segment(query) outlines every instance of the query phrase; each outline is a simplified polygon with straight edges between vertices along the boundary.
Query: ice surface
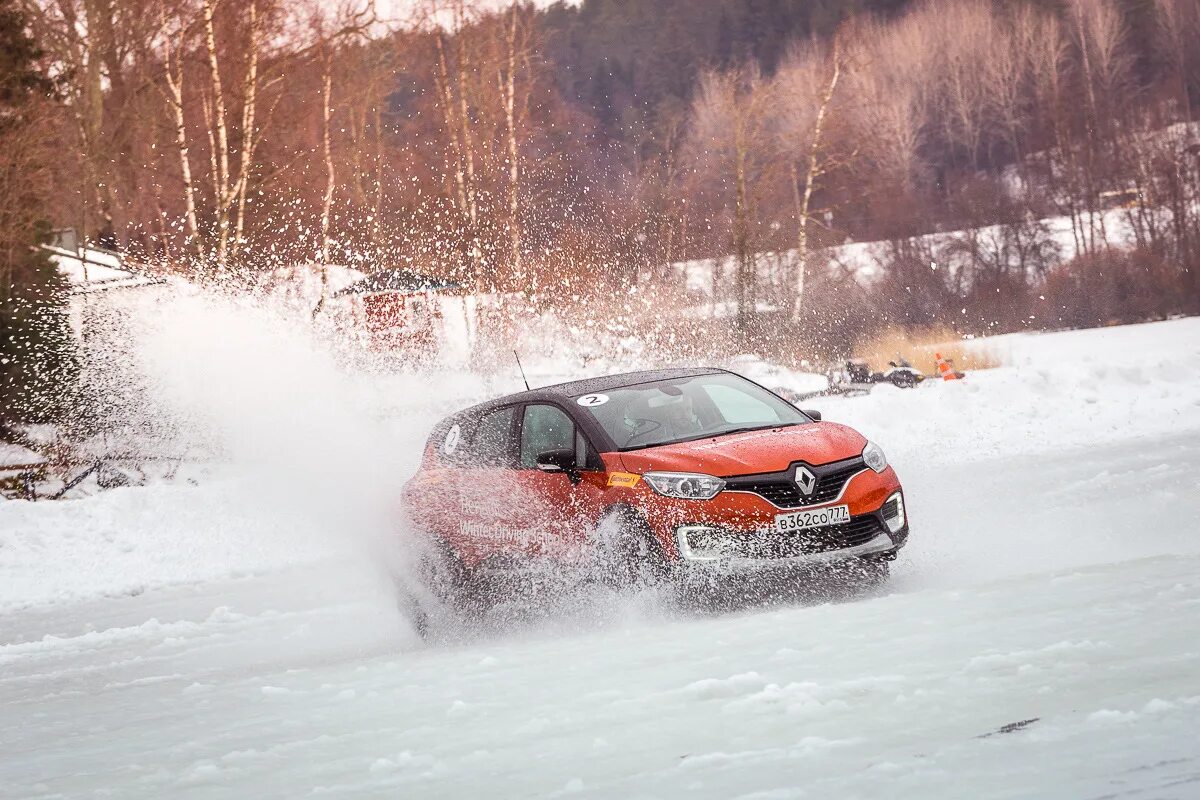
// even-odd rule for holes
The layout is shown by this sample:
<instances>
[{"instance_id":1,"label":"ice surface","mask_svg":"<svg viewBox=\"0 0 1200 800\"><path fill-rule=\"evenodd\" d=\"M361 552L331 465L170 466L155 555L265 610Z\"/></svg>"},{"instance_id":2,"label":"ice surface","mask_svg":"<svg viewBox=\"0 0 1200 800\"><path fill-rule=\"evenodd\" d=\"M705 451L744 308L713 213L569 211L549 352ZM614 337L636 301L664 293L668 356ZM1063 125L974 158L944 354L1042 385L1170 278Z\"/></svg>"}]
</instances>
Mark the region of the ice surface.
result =
<instances>
[{"instance_id":1,"label":"ice surface","mask_svg":"<svg viewBox=\"0 0 1200 800\"><path fill-rule=\"evenodd\" d=\"M851 423L882 445L904 481L914 531L886 591L850 602L812 602L718 614L656 609L652 598L590 598L502 630L475 632L443 645L422 646L396 611L378 560L387 512L379 505L414 466L423 432L444 410L492 390L467 376L443 376L432 389L407 378L358 379L294 340L234 316L220 318L251 356L211 336L177 334L160 342L158 375L186 434L211 447L204 480L115 490L75 502L0 504L0 797L756 797L1197 797L1200 789L1200 396L1200 320L985 340L1009 365L957 382L811 402L829 419Z\"/></svg>"}]
</instances>

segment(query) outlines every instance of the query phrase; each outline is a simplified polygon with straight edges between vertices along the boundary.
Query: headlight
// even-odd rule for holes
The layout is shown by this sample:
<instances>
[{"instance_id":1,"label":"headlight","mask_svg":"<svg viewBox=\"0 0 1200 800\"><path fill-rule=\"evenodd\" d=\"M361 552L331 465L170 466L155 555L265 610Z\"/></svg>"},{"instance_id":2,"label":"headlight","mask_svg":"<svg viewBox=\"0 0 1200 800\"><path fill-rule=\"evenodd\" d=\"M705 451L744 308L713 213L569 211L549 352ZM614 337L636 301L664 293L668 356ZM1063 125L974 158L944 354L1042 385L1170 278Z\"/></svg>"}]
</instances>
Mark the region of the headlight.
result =
<instances>
[{"instance_id":1,"label":"headlight","mask_svg":"<svg viewBox=\"0 0 1200 800\"><path fill-rule=\"evenodd\" d=\"M881 473L887 468L888 464L886 457L882 449L875 443L869 441L862 452L862 456L867 466L877 473Z\"/></svg>"},{"instance_id":2,"label":"headlight","mask_svg":"<svg viewBox=\"0 0 1200 800\"><path fill-rule=\"evenodd\" d=\"M906 513L904 505L903 496L900 492L895 492L885 503L882 508L883 517L888 528L891 533L897 533L906 525Z\"/></svg>"},{"instance_id":3,"label":"headlight","mask_svg":"<svg viewBox=\"0 0 1200 800\"><path fill-rule=\"evenodd\" d=\"M675 498L704 500L712 498L724 488L726 482L719 478L703 474L658 472L649 472L642 476L644 481L656 492L662 495Z\"/></svg>"}]
</instances>

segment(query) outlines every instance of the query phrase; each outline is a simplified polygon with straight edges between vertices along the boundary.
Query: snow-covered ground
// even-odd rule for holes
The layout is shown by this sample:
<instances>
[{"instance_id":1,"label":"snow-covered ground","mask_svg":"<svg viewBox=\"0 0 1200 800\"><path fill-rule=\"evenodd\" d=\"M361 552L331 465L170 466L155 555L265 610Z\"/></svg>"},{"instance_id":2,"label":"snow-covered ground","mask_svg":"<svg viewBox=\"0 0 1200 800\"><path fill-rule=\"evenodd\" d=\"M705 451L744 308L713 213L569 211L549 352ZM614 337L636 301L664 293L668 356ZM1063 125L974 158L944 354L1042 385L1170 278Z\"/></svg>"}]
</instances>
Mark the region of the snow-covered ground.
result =
<instances>
[{"instance_id":1,"label":"snow-covered ground","mask_svg":"<svg viewBox=\"0 0 1200 800\"><path fill-rule=\"evenodd\" d=\"M54 503L0 502L0 797L755 797L1067 797L1196 798L1200 791L1200 395L1200 320L984 340L1008 365L958 382L811 402L830 419L854 424L884 446L905 484L913 532L887 589L866 597L830 599L820 591L788 604L716 613L596 594L554 604L501 631L471 631L445 644L422 645L396 611L383 574L390 498L414 466L424 431L444 411L500 388L457 374L433 380L347 376L305 344L231 317L197 328L172 309L180 331L149 344L162 403L180 416L178 428L216 453L193 478Z\"/></svg>"}]
</instances>

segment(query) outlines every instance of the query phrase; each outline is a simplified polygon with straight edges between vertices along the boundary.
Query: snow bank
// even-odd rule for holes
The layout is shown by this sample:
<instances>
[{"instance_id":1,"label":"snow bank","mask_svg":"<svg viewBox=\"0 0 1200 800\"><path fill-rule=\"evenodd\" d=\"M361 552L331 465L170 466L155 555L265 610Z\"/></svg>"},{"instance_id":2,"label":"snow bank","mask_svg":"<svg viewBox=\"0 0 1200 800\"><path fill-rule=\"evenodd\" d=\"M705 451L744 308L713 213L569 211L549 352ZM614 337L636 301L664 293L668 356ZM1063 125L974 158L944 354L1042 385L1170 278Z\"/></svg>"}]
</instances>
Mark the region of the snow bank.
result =
<instances>
[{"instance_id":1,"label":"snow bank","mask_svg":"<svg viewBox=\"0 0 1200 800\"><path fill-rule=\"evenodd\" d=\"M830 398L812 402L826 413L824 418L849 423L877 440L899 464L960 463L1004 456L1031 455L1046 452L1077 451L1082 455L1096 445L1200 430L1200 318L1062 333L1016 334L976 340L972 345L995 354L1007 366L969 374L966 380L954 382L928 381L915 389L904 390L881 384L863 398Z\"/></svg>"},{"instance_id":2,"label":"snow bank","mask_svg":"<svg viewBox=\"0 0 1200 800\"><path fill-rule=\"evenodd\" d=\"M248 475L246 480L215 480L201 487L167 485L115 489L81 500L36 503L12 502L0 505L0 613L12 613L14 608L112 594L135 594L158 587L248 575L339 556L338 547L305 514L284 504L272 506L269 514L248 512L266 499Z\"/></svg>"},{"instance_id":3,"label":"snow bank","mask_svg":"<svg viewBox=\"0 0 1200 800\"><path fill-rule=\"evenodd\" d=\"M146 286L155 283L154 279L140 273L125 269L120 254L109 251L87 248L82 259L77 251L45 246L44 249L50 253L49 257L61 275L67 279L73 293L81 293Z\"/></svg>"},{"instance_id":4,"label":"snow bank","mask_svg":"<svg viewBox=\"0 0 1200 800\"><path fill-rule=\"evenodd\" d=\"M28 448L12 443L0 441L0 470L41 465L45 463L44 458Z\"/></svg>"}]
</instances>

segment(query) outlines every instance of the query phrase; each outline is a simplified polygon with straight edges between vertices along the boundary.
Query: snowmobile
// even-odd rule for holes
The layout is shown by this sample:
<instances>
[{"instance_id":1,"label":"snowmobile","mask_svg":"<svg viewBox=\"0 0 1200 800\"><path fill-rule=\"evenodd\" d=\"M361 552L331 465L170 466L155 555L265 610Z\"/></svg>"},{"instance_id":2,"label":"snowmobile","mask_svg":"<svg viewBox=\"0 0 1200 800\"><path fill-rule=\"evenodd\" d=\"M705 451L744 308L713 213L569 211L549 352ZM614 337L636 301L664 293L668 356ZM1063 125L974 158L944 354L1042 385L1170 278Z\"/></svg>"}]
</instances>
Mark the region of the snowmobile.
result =
<instances>
[{"instance_id":1,"label":"snowmobile","mask_svg":"<svg viewBox=\"0 0 1200 800\"><path fill-rule=\"evenodd\" d=\"M894 361L889 361L890 369L883 372L871 374L871 381L875 383L891 383L900 388L913 388L927 377L920 371L914 367L905 358L900 358L898 363Z\"/></svg>"},{"instance_id":2,"label":"snowmobile","mask_svg":"<svg viewBox=\"0 0 1200 800\"><path fill-rule=\"evenodd\" d=\"M926 376L902 357L897 361L890 361L888 370L881 372L872 372L866 361L859 359L848 360L845 365L843 387L842 393L853 393L857 390L863 393L869 392L874 384L889 383L900 388L911 388L925 380Z\"/></svg>"}]
</instances>

